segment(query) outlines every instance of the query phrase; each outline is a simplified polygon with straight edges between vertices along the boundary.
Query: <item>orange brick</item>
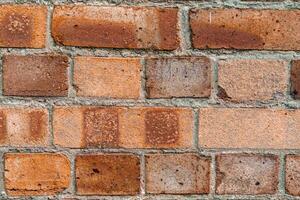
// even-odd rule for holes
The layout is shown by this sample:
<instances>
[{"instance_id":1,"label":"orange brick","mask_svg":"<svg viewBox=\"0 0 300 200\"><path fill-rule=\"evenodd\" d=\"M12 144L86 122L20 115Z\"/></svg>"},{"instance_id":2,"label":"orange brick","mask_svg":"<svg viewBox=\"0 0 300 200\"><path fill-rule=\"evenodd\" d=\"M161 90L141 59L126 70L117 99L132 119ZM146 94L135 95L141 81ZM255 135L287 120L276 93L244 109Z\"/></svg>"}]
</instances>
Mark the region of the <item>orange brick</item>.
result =
<instances>
[{"instance_id":1,"label":"orange brick","mask_svg":"<svg viewBox=\"0 0 300 200\"><path fill-rule=\"evenodd\" d=\"M3 61L3 90L4 95L17 96L67 96L68 92L67 67L68 67L68 57L61 55L29 55L25 56L13 55L5 55Z\"/></svg>"},{"instance_id":2,"label":"orange brick","mask_svg":"<svg viewBox=\"0 0 300 200\"><path fill-rule=\"evenodd\" d=\"M80 155L76 157L76 178L77 194L82 195L134 195L139 193L140 187L140 162L138 157L134 155L124 154L103 154L101 155Z\"/></svg>"},{"instance_id":3,"label":"orange brick","mask_svg":"<svg viewBox=\"0 0 300 200\"><path fill-rule=\"evenodd\" d=\"M24 108L0 107L0 146L30 147L47 146L49 143L48 118L48 113L46 109L36 108Z\"/></svg>"},{"instance_id":4,"label":"orange brick","mask_svg":"<svg viewBox=\"0 0 300 200\"><path fill-rule=\"evenodd\" d=\"M279 160L277 156L271 155L240 154L222 154L216 156L216 194L250 194L254 195L261 194L273 194L277 192L278 182Z\"/></svg>"},{"instance_id":5,"label":"orange brick","mask_svg":"<svg viewBox=\"0 0 300 200\"><path fill-rule=\"evenodd\" d=\"M170 58L166 57L164 58L151 58L146 60L146 82L148 97L151 98L157 98L188 97L209 97L211 90L211 64L209 58L205 57L172 57Z\"/></svg>"},{"instance_id":6,"label":"orange brick","mask_svg":"<svg viewBox=\"0 0 300 200\"><path fill-rule=\"evenodd\" d=\"M107 58L85 57L78 57L75 59L74 76L74 83L77 90L77 95L80 96L105 97L116 98L128 98L137 99L140 97L141 87L141 63L140 59L130 58Z\"/></svg>"},{"instance_id":7,"label":"orange brick","mask_svg":"<svg viewBox=\"0 0 300 200\"><path fill-rule=\"evenodd\" d=\"M288 155L286 156L285 177L285 186L287 193L291 195L300 196L300 179L299 175L300 171L300 156L298 155Z\"/></svg>"},{"instance_id":8,"label":"orange brick","mask_svg":"<svg viewBox=\"0 0 300 200\"><path fill-rule=\"evenodd\" d=\"M194 47L202 49L207 48L212 48L216 49L220 48L249 49L286 50L300 50L300 10L269 10L237 9L195 9L190 12L190 23L192 31L192 42Z\"/></svg>"},{"instance_id":9,"label":"orange brick","mask_svg":"<svg viewBox=\"0 0 300 200\"><path fill-rule=\"evenodd\" d=\"M209 193L210 175L210 158L200 156L196 154L188 153L183 154L152 154L146 155L146 192L153 194L203 194Z\"/></svg>"},{"instance_id":10,"label":"orange brick","mask_svg":"<svg viewBox=\"0 0 300 200\"><path fill-rule=\"evenodd\" d=\"M127 108L123 107L65 107L55 107L54 112L54 143L59 146L75 148L86 147L112 147L135 148L188 148L192 147L193 115L191 109L179 108L145 108L139 107L135 108L131 107Z\"/></svg>"},{"instance_id":11,"label":"orange brick","mask_svg":"<svg viewBox=\"0 0 300 200\"><path fill-rule=\"evenodd\" d=\"M21 196L44 195L53 195L62 191L69 187L70 181L70 163L67 157L61 154L47 153L6 153L5 156L5 188L8 195L13 196Z\"/></svg>"},{"instance_id":12,"label":"orange brick","mask_svg":"<svg viewBox=\"0 0 300 200\"><path fill-rule=\"evenodd\" d=\"M46 32L47 10L46 6L30 5L0 5L0 47L17 47L40 48L45 48Z\"/></svg>"},{"instance_id":13,"label":"orange brick","mask_svg":"<svg viewBox=\"0 0 300 200\"><path fill-rule=\"evenodd\" d=\"M240 102L244 101L259 100L270 100L284 97L287 91L288 71L287 62L278 60L236 59L231 59L227 60L219 61L218 74L218 83L219 87L218 96L223 99Z\"/></svg>"},{"instance_id":14,"label":"orange brick","mask_svg":"<svg viewBox=\"0 0 300 200\"><path fill-rule=\"evenodd\" d=\"M205 108L200 109L199 126L199 145L204 148L244 148L277 149L296 149L300 148L299 134L300 124L300 110L251 108Z\"/></svg>"},{"instance_id":15,"label":"orange brick","mask_svg":"<svg viewBox=\"0 0 300 200\"><path fill-rule=\"evenodd\" d=\"M135 7L110 7L88 6L78 6L71 5L67 6L56 6L54 10L52 25L52 35L55 41L64 45L71 46L99 47L118 48L137 48L148 49L150 48L164 50L173 50L178 48L179 46L177 26L178 21L177 12L178 9L174 8Z\"/></svg>"}]
</instances>

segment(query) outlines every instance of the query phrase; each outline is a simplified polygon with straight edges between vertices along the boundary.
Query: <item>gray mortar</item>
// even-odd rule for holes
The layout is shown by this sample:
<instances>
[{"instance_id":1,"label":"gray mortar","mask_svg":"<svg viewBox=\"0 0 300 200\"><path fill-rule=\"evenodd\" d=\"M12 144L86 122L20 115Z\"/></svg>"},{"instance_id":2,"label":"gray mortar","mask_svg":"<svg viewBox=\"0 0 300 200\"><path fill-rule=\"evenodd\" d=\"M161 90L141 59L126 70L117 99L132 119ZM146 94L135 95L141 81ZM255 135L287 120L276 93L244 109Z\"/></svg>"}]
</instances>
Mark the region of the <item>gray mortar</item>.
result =
<instances>
[{"instance_id":1,"label":"gray mortar","mask_svg":"<svg viewBox=\"0 0 300 200\"><path fill-rule=\"evenodd\" d=\"M0 0L0 4L11 3L42 4L48 6L47 30L47 39L46 48L42 49L0 48L0 58L7 54L17 54L22 55L46 53L66 54L69 58L69 66L68 70L69 86L68 97L46 98L16 97L5 97L2 93L2 59L0 59L0 106L21 107L42 107L47 109L49 113L49 122L52 118L53 111L53 107L57 105L81 105L104 106L124 106L128 107L139 106L143 106L188 107L193 109L194 117L194 147L187 149L125 149L121 148L113 149L101 149L97 148L81 149L71 149L54 146L53 141L53 126L49 123L49 130L51 134L51 147L28 148L0 147L0 180L4 178L4 169L3 154L9 152L53 152L65 154L70 159L72 172L71 173L72 179L70 187L56 197L54 196L17 198L8 198L5 193L4 188L4 182L0 181L0 195L0 199L17 199L24 200L30 199L34 200L59 199L66 197L75 197L82 200L85 199L125 199L129 200L148 199L157 199L166 200L177 199L181 200L186 199L214 199L218 200L233 199L251 199L255 200L264 199L277 200L300 199L300 197L293 197L286 194L284 188L284 180L285 174L284 167L285 163L284 158L286 154L300 154L300 149L291 150L269 149L204 149L198 146L198 136L199 124L198 120L199 112L199 108L208 107L247 107L278 108L295 109L300 108L300 101L294 100L290 96L288 90L284 99L273 100L269 101L252 101L240 103L234 103L223 101L217 97L217 78L218 70L217 61L222 59L231 58L239 58L248 59L252 58L269 59L280 59L285 60L289 63L288 68L290 71L290 62L294 59L300 59L300 51L234 50L228 50L224 49L216 50L200 50L192 49L190 39L190 29L189 24L188 11L193 8L242 8L265 9L283 10L292 9L300 9L300 2L288 0L280 2L255 2L236 0L214 0L210 1L182 0L67 0ZM142 58L142 84L141 99L135 100L123 100L99 98L86 98L76 97L76 91L73 84L74 56L88 56L111 57L138 57L145 58L150 56L163 57L182 56L186 55L199 56L208 56L212 61L213 70L212 77L212 94L209 99L195 98L153 99L145 99L145 62ZM179 22L181 43L179 49L175 51L162 51L148 50L92 48L66 47L55 44L51 36L51 18L54 5L66 4L71 3L90 5L113 6L144 6L179 7ZM103 197L99 196L81 197L75 195L76 184L75 183L75 155L82 153L99 153L101 152L118 153L116 152L133 153L139 156L141 161L141 194L135 197ZM159 153L172 153L193 152L212 157L211 170L211 193L208 195L145 195L145 161L144 156L148 153ZM272 154L280 156L280 165L278 193L274 195L217 195L214 193L216 176L215 171L215 155L222 153L242 153L240 152L249 153Z\"/></svg>"}]
</instances>

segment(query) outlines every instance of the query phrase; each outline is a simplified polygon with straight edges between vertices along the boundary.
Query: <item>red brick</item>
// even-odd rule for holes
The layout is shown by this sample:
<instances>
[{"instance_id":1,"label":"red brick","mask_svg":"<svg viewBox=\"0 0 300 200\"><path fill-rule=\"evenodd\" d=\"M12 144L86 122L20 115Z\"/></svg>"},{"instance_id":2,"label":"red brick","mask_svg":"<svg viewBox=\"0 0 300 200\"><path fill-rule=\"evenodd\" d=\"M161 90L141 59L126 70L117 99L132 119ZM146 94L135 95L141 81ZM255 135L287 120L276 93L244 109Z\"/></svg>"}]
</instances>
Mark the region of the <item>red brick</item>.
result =
<instances>
[{"instance_id":1,"label":"red brick","mask_svg":"<svg viewBox=\"0 0 300 200\"><path fill-rule=\"evenodd\" d=\"M269 10L237 9L199 9L190 11L190 23L192 31L192 42L194 47L202 49L207 48L212 48L216 49L220 48L249 49L284 50L300 50L300 10Z\"/></svg>"},{"instance_id":2,"label":"red brick","mask_svg":"<svg viewBox=\"0 0 300 200\"><path fill-rule=\"evenodd\" d=\"M140 162L138 157L134 155L124 154L102 154L100 155L80 155L76 157L76 178L77 194L82 195L134 195L139 193L140 187Z\"/></svg>"},{"instance_id":3,"label":"red brick","mask_svg":"<svg viewBox=\"0 0 300 200\"><path fill-rule=\"evenodd\" d=\"M300 147L299 133L300 125L300 110L278 109L248 108L200 108L199 127L199 145L204 148L248 148L271 149L299 149Z\"/></svg>"},{"instance_id":4,"label":"red brick","mask_svg":"<svg viewBox=\"0 0 300 200\"><path fill-rule=\"evenodd\" d=\"M146 192L153 194L204 194L209 193L210 175L210 158L200 156L196 154L188 153L183 154L152 154L146 155Z\"/></svg>"},{"instance_id":5,"label":"red brick","mask_svg":"<svg viewBox=\"0 0 300 200\"><path fill-rule=\"evenodd\" d=\"M5 55L3 61L3 90L4 95L11 96L66 96L68 92L67 70L68 64L68 59L66 56L58 55L29 55L25 56L15 55Z\"/></svg>"},{"instance_id":6,"label":"red brick","mask_svg":"<svg viewBox=\"0 0 300 200\"><path fill-rule=\"evenodd\" d=\"M300 196L300 175L299 177L300 171L300 156L298 155L287 155L286 157L285 176L285 186L287 193L291 195Z\"/></svg>"},{"instance_id":7,"label":"red brick","mask_svg":"<svg viewBox=\"0 0 300 200\"><path fill-rule=\"evenodd\" d=\"M216 156L216 194L250 194L254 195L261 194L273 194L277 192L278 182L278 175L279 161L277 156L271 155L265 155L243 154L222 154Z\"/></svg>"},{"instance_id":8,"label":"red brick","mask_svg":"<svg viewBox=\"0 0 300 200\"><path fill-rule=\"evenodd\" d=\"M47 10L46 6L30 5L0 5L0 47L17 47L40 48L45 48L46 32Z\"/></svg>"},{"instance_id":9,"label":"red brick","mask_svg":"<svg viewBox=\"0 0 300 200\"><path fill-rule=\"evenodd\" d=\"M188 148L192 147L193 117L192 110L183 108L162 108L130 107L128 108L122 107L65 107L55 107L54 112L54 143L59 146L75 148L88 147L104 147L109 148L113 147L132 148Z\"/></svg>"},{"instance_id":10,"label":"red brick","mask_svg":"<svg viewBox=\"0 0 300 200\"><path fill-rule=\"evenodd\" d=\"M227 59L219 62L218 69L218 83L219 87L218 96L224 99L238 102L247 101L259 100L261 101L266 100L270 100L278 98L283 98L287 92L288 72L287 62L279 60L245 59Z\"/></svg>"},{"instance_id":11,"label":"red brick","mask_svg":"<svg viewBox=\"0 0 300 200\"><path fill-rule=\"evenodd\" d=\"M21 196L44 195L53 195L63 191L69 186L70 182L70 163L67 157L61 154L47 153L9 153L5 155L5 188L8 195L13 196Z\"/></svg>"},{"instance_id":12,"label":"red brick","mask_svg":"<svg viewBox=\"0 0 300 200\"><path fill-rule=\"evenodd\" d=\"M299 99L300 97L300 60L294 60L293 62L292 60L291 75L291 93L295 99Z\"/></svg>"},{"instance_id":13,"label":"red brick","mask_svg":"<svg viewBox=\"0 0 300 200\"><path fill-rule=\"evenodd\" d=\"M209 58L205 57L174 57L170 58L164 57L166 58L153 58L147 59L146 63L146 71L147 69L146 78L147 82L146 82L148 97L153 98L161 98L184 97L209 97L211 90L211 64Z\"/></svg>"},{"instance_id":14,"label":"red brick","mask_svg":"<svg viewBox=\"0 0 300 200\"><path fill-rule=\"evenodd\" d=\"M46 109L36 108L24 108L20 107L16 108L8 107L0 107L0 146L28 147L48 146L49 144L48 118L48 113Z\"/></svg>"},{"instance_id":15,"label":"red brick","mask_svg":"<svg viewBox=\"0 0 300 200\"><path fill-rule=\"evenodd\" d=\"M52 35L55 41L61 44L69 46L101 47L114 48L133 48L169 50L177 49L179 46L177 26L178 21L177 12L178 9L174 8L135 7L109 7L69 5L70 6L56 6L54 10L52 25Z\"/></svg>"},{"instance_id":16,"label":"red brick","mask_svg":"<svg viewBox=\"0 0 300 200\"><path fill-rule=\"evenodd\" d=\"M86 57L78 57L75 59L74 76L74 83L77 90L77 96L107 97L112 98L128 98L137 99L140 97L141 89L141 63L140 59L132 58L108 58Z\"/></svg>"}]
</instances>

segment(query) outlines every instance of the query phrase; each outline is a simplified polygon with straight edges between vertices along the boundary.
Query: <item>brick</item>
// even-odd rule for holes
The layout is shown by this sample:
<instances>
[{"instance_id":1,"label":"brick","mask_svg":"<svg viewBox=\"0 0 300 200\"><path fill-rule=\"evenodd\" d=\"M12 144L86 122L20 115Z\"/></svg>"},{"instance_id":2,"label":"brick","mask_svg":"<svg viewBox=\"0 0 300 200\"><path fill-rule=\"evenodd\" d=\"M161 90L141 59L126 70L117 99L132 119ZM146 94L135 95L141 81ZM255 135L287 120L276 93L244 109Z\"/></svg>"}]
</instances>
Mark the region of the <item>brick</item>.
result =
<instances>
[{"instance_id":1,"label":"brick","mask_svg":"<svg viewBox=\"0 0 300 200\"><path fill-rule=\"evenodd\" d=\"M134 58L107 58L85 57L78 57L75 59L74 76L74 80L75 86L77 90L77 96L101 97L116 98L120 98L137 99L140 97L141 89L141 72L142 68L140 59Z\"/></svg>"},{"instance_id":2,"label":"brick","mask_svg":"<svg viewBox=\"0 0 300 200\"><path fill-rule=\"evenodd\" d=\"M90 147L104 147L109 148L113 147L128 148L188 148L192 147L193 117L192 110L183 108L167 108L155 107L151 108L141 107L131 107L127 108L123 107L68 107L60 106L54 108L54 143L59 146L75 148Z\"/></svg>"},{"instance_id":3,"label":"brick","mask_svg":"<svg viewBox=\"0 0 300 200\"><path fill-rule=\"evenodd\" d=\"M5 55L3 61L3 91L4 95L9 96L67 96L68 90L67 70L68 64L68 57L61 55L29 55L25 56L15 55Z\"/></svg>"},{"instance_id":4,"label":"brick","mask_svg":"<svg viewBox=\"0 0 300 200\"><path fill-rule=\"evenodd\" d=\"M51 195L59 193L69 187L70 181L70 163L67 157L61 154L47 153L6 153L5 156L5 189L8 195L13 196Z\"/></svg>"},{"instance_id":5,"label":"brick","mask_svg":"<svg viewBox=\"0 0 300 200\"><path fill-rule=\"evenodd\" d=\"M176 50L179 46L177 25L178 23L177 8L165 8L143 7L110 7L88 6L76 6L70 5L68 6L55 6L52 23L52 36L56 42L64 45L71 46L99 47L110 48L128 48L170 50Z\"/></svg>"},{"instance_id":6,"label":"brick","mask_svg":"<svg viewBox=\"0 0 300 200\"><path fill-rule=\"evenodd\" d=\"M216 194L250 194L254 195L263 194L273 194L277 193L278 181L279 161L277 156L271 155L240 154L222 154L216 156Z\"/></svg>"},{"instance_id":7,"label":"brick","mask_svg":"<svg viewBox=\"0 0 300 200\"><path fill-rule=\"evenodd\" d=\"M292 60L291 75L291 94L295 99L299 99L300 97L300 60L294 60L293 62Z\"/></svg>"},{"instance_id":8,"label":"brick","mask_svg":"<svg viewBox=\"0 0 300 200\"><path fill-rule=\"evenodd\" d=\"M192 31L192 43L194 48L204 49L207 48L217 49L221 48L230 49L254 49L277 50L300 50L300 10L269 10L237 9L193 9L190 13L190 23Z\"/></svg>"},{"instance_id":9,"label":"brick","mask_svg":"<svg viewBox=\"0 0 300 200\"><path fill-rule=\"evenodd\" d=\"M139 193L140 187L140 162L138 157L134 155L126 154L103 154L101 155L80 155L76 157L76 178L77 194L82 195L134 195Z\"/></svg>"},{"instance_id":10,"label":"brick","mask_svg":"<svg viewBox=\"0 0 300 200\"><path fill-rule=\"evenodd\" d=\"M46 6L30 5L10 5L0 5L0 47L16 47L39 48L45 48L46 32L47 10Z\"/></svg>"},{"instance_id":11,"label":"brick","mask_svg":"<svg viewBox=\"0 0 300 200\"><path fill-rule=\"evenodd\" d=\"M279 60L271 60L249 59L229 59L220 61L218 66L218 85L219 87L218 96L223 99L228 100L239 102L248 101L255 101L253 100L262 101L267 100L278 99L283 98L287 92L288 72L287 62Z\"/></svg>"},{"instance_id":12,"label":"brick","mask_svg":"<svg viewBox=\"0 0 300 200\"><path fill-rule=\"evenodd\" d=\"M0 107L0 146L26 147L41 147L49 145L49 137L50 137L48 129L48 113L46 109L38 108L26 108L18 107L20 108L4 107Z\"/></svg>"},{"instance_id":13,"label":"brick","mask_svg":"<svg viewBox=\"0 0 300 200\"><path fill-rule=\"evenodd\" d=\"M285 159L286 166L285 167L285 188L287 193L291 195L300 196L300 175L299 177L300 171L300 156L298 155L287 155Z\"/></svg>"},{"instance_id":14,"label":"brick","mask_svg":"<svg viewBox=\"0 0 300 200\"><path fill-rule=\"evenodd\" d=\"M204 148L248 148L271 149L299 149L300 147L299 137L300 119L300 110L284 109L245 108L201 108L199 116L199 145Z\"/></svg>"},{"instance_id":15,"label":"brick","mask_svg":"<svg viewBox=\"0 0 300 200\"><path fill-rule=\"evenodd\" d=\"M151 58L146 60L146 80L147 94L149 98L161 98L184 97L209 97L211 90L211 64L209 58L205 57L174 57L170 58L164 57L166 58Z\"/></svg>"},{"instance_id":16,"label":"brick","mask_svg":"<svg viewBox=\"0 0 300 200\"><path fill-rule=\"evenodd\" d=\"M152 194L205 194L209 193L210 175L210 158L197 155L193 153L185 153L183 154L152 154L146 155L146 192Z\"/></svg>"}]
</instances>

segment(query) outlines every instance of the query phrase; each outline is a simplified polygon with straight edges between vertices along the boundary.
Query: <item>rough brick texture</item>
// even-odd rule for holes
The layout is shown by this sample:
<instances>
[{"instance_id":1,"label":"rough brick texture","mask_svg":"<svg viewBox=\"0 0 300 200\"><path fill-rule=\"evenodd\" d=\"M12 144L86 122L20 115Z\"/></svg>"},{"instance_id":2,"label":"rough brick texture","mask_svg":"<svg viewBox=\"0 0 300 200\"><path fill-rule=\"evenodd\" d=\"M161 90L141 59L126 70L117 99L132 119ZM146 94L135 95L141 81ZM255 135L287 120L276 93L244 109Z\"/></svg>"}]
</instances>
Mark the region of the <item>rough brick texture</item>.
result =
<instances>
[{"instance_id":1,"label":"rough brick texture","mask_svg":"<svg viewBox=\"0 0 300 200\"><path fill-rule=\"evenodd\" d=\"M11 199L118 200L124 199L137 200L230 199L287 200L300 198L300 18L300 0L217 0L213 1L191 0L0 0L0 199Z\"/></svg>"},{"instance_id":2,"label":"rough brick texture","mask_svg":"<svg viewBox=\"0 0 300 200\"><path fill-rule=\"evenodd\" d=\"M33 5L0 5L0 47L18 47L37 48L41 48L45 47L46 37L46 31L47 9L45 6Z\"/></svg>"},{"instance_id":3,"label":"rough brick texture","mask_svg":"<svg viewBox=\"0 0 300 200\"><path fill-rule=\"evenodd\" d=\"M286 157L285 176L285 185L287 193L291 195L300 196L300 179L299 175L300 171L300 156L298 155L287 155Z\"/></svg>"},{"instance_id":4,"label":"rough brick texture","mask_svg":"<svg viewBox=\"0 0 300 200\"><path fill-rule=\"evenodd\" d=\"M8 107L0 107L0 146L30 147L41 147L49 145L49 139L50 135L48 129L48 113L46 109L36 108L26 108L20 107L16 108Z\"/></svg>"},{"instance_id":5,"label":"rough brick texture","mask_svg":"<svg viewBox=\"0 0 300 200\"><path fill-rule=\"evenodd\" d=\"M177 108L145 108L139 107L135 108L115 107L56 107L54 111L54 143L59 146L75 148L93 147L94 146L110 148L118 147L129 148L192 148L193 116L191 109Z\"/></svg>"},{"instance_id":6,"label":"rough brick texture","mask_svg":"<svg viewBox=\"0 0 300 200\"><path fill-rule=\"evenodd\" d=\"M262 60L244 59L232 60L226 60L220 61L218 65L219 69L218 74L218 96L223 99L228 100L242 102L240 101L262 100L260 101L282 98L284 97L287 91L288 70L286 62L277 60Z\"/></svg>"},{"instance_id":7,"label":"rough brick texture","mask_svg":"<svg viewBox=\"0 0 300 200\"><path fill-rule=\"evenodd\" d=\"M10 55L6 55L3 59L3 91L4 95L19 96L67 96L68 90L67 75L68 59L66 56L56 55L30 55L26 56Z\"/></svg>"},{"instance_id":8,"label":"rough brick texture","mask_svg":"<svg viewBox=\"0 0 300 200\"><path fill-rule=\"evenodd\" d=\"M149 48L165 50L173 50L179 47L178 32L178 25L177 8L171 8L137 7L109 7L87 6L56 6L54 10L52 26L52 34L55 41L61 44L71 46L101 47L116 48L136 48L149 49Z\"/></svg>"},{"instance_id":9,"label":"rough brick texture","mask_svg":"<svg viewBox=\"0 0 300 200\"><path fill-rule=\"evenodd\" d=\"M138 157L134 155L120 154L103 154L101 155L78 155L76 158L76 180L77 194L84 195L131 195L138 194L140 187L140 162Z\"/></svg>"},{"instance_id":10,"label":"rough brick texture","mask_svg":"<svg viewBox=\"0 0 300 200\"><path fill-rule=\"evenodd\" d=\"M154 194L205 194L209 193L210 173L210 162L209 158L203 157L196 154L151 154L146 156L146 192Z\"/></svg>"},{"instance_id":11,"label":"rough brick texture","mask_svg":"<svg viewBox=\"0 0 300 200\"><path fill-rule=\"evenodd\" d=\"M194 47L202 49L207 48L212 48L217 49L221 48L248 49L288 50L300 50L300 10L264 10L242 9L198 9L200 10L195 9L190 12L190 21L192 32L192 43Z\"/></svg>"},{"instance_id":12,"label":"rough brick texture","mask_svg":"<svg viewBox=\"0 0 300 200\"><path fill-rule=\"evenodd\" d=\"M211 90L211 64L209 59L205 57L183 57L175 58L151 58L147 59L146 64L147 72L146 70L147 90L148 97L153 98L160 98L183 97L209 97Z\"/></svg>"},{"instance_id":13,"label":"rough brick texture","mask_svg":"<svg viewBox=\"0 0 300 200\"><path fill-rule=\"evenodd\" d=\"M70 173L70 163L67 157L61 154L47 153L9 153L5 155L5 189L8 194L14 196L46 195L51 195L62 192L64 190L69 187L70 181L71 180Z\"/></svg>"},{"instance_id":14,"label":"rough brick texture","mask_svg":"<svg viewBox=\"0 0 300 200\"><path fill-rule=\"evenodd\" d=\"M292 60L291 75L291 94L295 99L299 99L300 97L300 60L294 60L293 62Z\"/></svg>"},{"instance_id":15,"label":"rough brick texture","mask_svg":"<svg viewBox=\"0 0 300 200\"><path fill-rule=\"evenodd\" d=\"M216 193L219 194L273 194L277 191L278 185L278 179L279 161L278 157L271 155L263 155L241 154L222 154L216 156Z\"/></svg>"},{"instance_id":16,"label":"rough brick texture","mask_svg":"<svg viewBox=\"0 0 300 200\"><path fill-rule=\"evenodd\" d=\"M107 58L85 57L77 57L75 60L74 79L74 83L77 90L77 96L91 96L111 98L126 98L137 99L140 97L141 89L141 63L140 59L130 58Z\"/></svg>"}]
</instances>

